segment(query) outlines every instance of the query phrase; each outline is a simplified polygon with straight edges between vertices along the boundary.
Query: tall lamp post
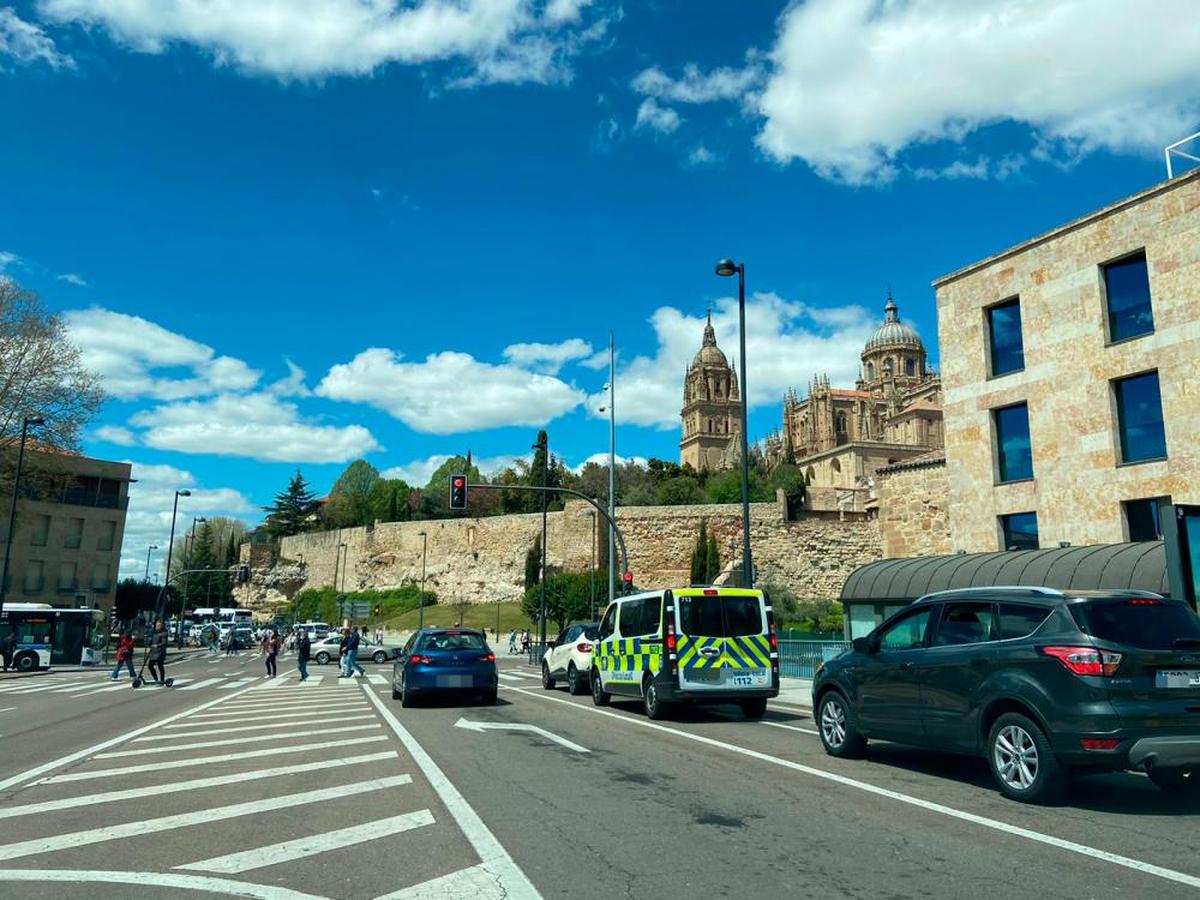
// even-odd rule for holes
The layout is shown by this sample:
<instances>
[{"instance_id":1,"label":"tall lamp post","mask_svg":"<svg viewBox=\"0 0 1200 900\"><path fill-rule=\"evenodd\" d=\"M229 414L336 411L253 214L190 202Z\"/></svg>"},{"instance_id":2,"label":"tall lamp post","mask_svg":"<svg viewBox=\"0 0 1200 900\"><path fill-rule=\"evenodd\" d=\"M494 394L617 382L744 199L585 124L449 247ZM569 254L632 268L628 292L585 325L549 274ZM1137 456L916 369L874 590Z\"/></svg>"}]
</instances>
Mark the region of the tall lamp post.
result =
<instances>
[{"instance_id":1,"label":"tall lamp post","mask_svg":"<svg viewBox=\"0 0 1200 900\"><path fill-rule=\"evenodd\" d=\"M615 523L615 341L613 333L610 329L609 364L609 381L605 386L605 390L608 394L608 401L606 405L599 408L599 412L609 412L610 437L608 509L609 517L608 564L607 568L608 582L608 600L610 604L615 600L617 575L616 568L616 538L613 523Z\"/></svg>"},{"instance_id":2,"label":"tall lamp post","mask_svg":"<svg viewBox=\"0 0 1200 900\"><path fill-rule=\"evenodd\" d=\"M715 271L718 276L727 277L738 275L739 317L739 338L741 361L740 383L741 403L740 413L741 423L741 459L743 542L743 587L753 587L754 577L754 568L751 554L749 504L748 449L748 433L747 416L748 400L746 382L747 375L744 272L744 264L736 263L729 259L723 259L716 264Z\"/></svg>"},{"instance_id":3,"label":"tall lamp post","mask_svg":"<svg viewBox=\"0 0 1200 900\"><path fill-rule=\"evenodd\" d=\"M151 552L160 548L158 545L149 545L147 549L147 555L146 568L144 578L144 583L149 583L149 573Z\"/></svg>"},{"instance_id":4,"label":"tall lamp post","mask_svg":"<svg viewBox=\"0 0 1200 900\"><path fill-rule=\"evenodd\" d=\"M169 586L171 574L170 570L171 566L173 551L173 542L177 515L178 501L180 497L191 497L191 491L186 490L175 490L174 496L170 535L168 545L168 558L166 564L165 576L167 580L163 598L164 612L166 604L165 591ZM180 618L182 621L182 614Z\"/></svg>"},{"instance_id":5,"label":"tall lamp post","mask_svg":"<svg viewBox=\"0 0 1200 900\"><path fill-rule=\"evenodd\" d=\"M547 604L545 591L548 531L547 526L548 500L548 494L543 493L541 497L542 507L542 533L539 586L540 604L540 615L539 636L540 646L544 650L547 639ZM548 435L543 431L537 444L532 445L532 449L543 451L543 468L542 487L549 487L548 468L549 464Z\"/></svg>"},{"instance_id":6,"label":"tall lamp post","mask_svg":"<svg viewBox=\"0 0 1200 900\"><path fill-rule=\"evenodd\" d=\"M9 576L11 551L19 486L22 471L24 451L30 426L41 426L46 423L43 417L23 417L20 442L13 483L4 562L2 575L0 575L0 612L5 601Z\"/></svg>"},{"instance_id":7,"label":"tall lamp post","mask_svg":"<svg viewBox=\"0 0 1200 900\"><path fill-rule=\"evenodd\" d=\"M425 591L426 567L427 543L427 534L424 530L417 533L423 540L422 557L421 580L420 594L418 600L418 630L423 630L424 595Z\"/></svg>"}]
</instances>

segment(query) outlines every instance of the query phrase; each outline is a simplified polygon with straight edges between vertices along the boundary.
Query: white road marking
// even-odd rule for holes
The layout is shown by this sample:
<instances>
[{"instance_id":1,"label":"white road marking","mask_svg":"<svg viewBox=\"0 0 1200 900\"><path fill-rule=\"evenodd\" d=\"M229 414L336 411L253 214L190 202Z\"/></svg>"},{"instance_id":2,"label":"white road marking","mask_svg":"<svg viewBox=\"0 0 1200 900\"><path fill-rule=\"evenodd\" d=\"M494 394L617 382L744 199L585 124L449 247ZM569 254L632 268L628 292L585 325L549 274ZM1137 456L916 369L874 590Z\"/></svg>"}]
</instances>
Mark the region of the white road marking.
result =
<instances>
[{"instance_id":1,"label":"white road marking","mask_svg":"<svg viewBox=\"0 0 1200 900\"><path fill-rule=\"evenodd\" d=\"M263 714L260 710L249 709L244 711L232 712L223 712L193 716L193 720L209 720L218 719L229 722L256 721L265 721L300 718L312 715L314 711L299 711ZM349 704L343 704L336 706L326 706L321 708L333 712L348 712L363 708L360 703Z\"/></svg>"},{"instance_id":2,"label":"white road marking","mask_svg":"<svg viewBox=\"0 0 1200 900\"><path fill-rule=\"evenodd\" d=\"M496 876L480 864L472 867L454 872L380 896L374 900L501 900L505 895L503 889L498 885Z\"/></svg>"},{"instance_id":3,"label":"white road marking","mask_svg":"<svg viewBox=\"0 0 1200 900\"><path fill-rule=\"evenodd\" d=\"M66 683L54 681L32 685L24 684L13 687L0 688L0 692L6 693L11 695L36 693L54 691L64 689L80 689L94 682L87 680L79 680ZM43 675L38 680L48 677Z\"/></svg>"},{"instance_id":4,"label":"white road marking","mask_svg":"<svg viewBox=\"0 0 1200 900\"><path fill-rule=\"evenodd\" d=\"M226 855L175 867L177 869L235 874L247 870L283 863L350 846L434 824L434 816L427 809L399 815L258 848Z\"/></svg>"},{"instance_id":5,"label":"white road marking","mask_svg":"<svg viewBox=\"0 0 1200 900\"><path fill-rule=\"evenodd\" d=\"M4 708L0 709L0 712L3 712L12 711L18 708L16 707L6 707L8 708Z\"/></svg>"},{"instance_id":6,"label":"white road marking","mask_svg":"<svg viewBox=\"0 0 1200 900\"><path fill-rule=\"evenodd\" d=\"M413 758L481 860L480 866L491 874L508 900L541 900L541 895L498 840L466 800L410 732L405 728L374 691L364 687L364 692Z\"/></svg>"},{"instance_id":7,"label":"white road marking","mask_svg":"<svg viewBox=\"0 0 1200 900\"><path fill-rule=\"evenodd\" d=\"M499 722L489 722L471 721L460 717L453 726L482 733L488 730L513 730L534 733L574 751L582 753L590 753L588 749L539 727L528 724Z\"/></svg>"},{"instance_id":8,"label":"white road marking","mask_svg":"<svg viewBox=\"0 0 1200 900\"><path fill-rule=\"evenodd\" d=\"M268 811L338 799L411 783L411 775L400 775L377 779L218 807L44 837L0 845L0 860L12 859L149 834L159 835L170 830L246 816Z\"/></svg>"},{"instance_id":9,"label":"white road marking","mask_svg":"<svg viewBox=\"0 0 1200 900\"><path fill-rule=\"evenodd\" d=\"M381 675L373 673L366 676L371 683L378 685L385 685L389 684L388 679Z\"/></svg>"},{"instance_id":10,"label":"white road marking","mask_svg":"<svg viewBox=\"0 0 1200 900\"><path fill-rule=\"evenodd\" d=\"M332 705L342 705L352 698L334 697L323 698L310 696L282 695L265 698L255 692L245 695L254 699L243 699L222 704L218 709L230 712L244 712L252 710L269 711L269 712L297 710L307 708L320 708ZM286 702L286 707L280 707L280 701Z\"/></svg>"},{"instance_id":11,"label":"white road marking","mask_svg":"<svg viewBox=\"0 0 1200 900\"><path fill-rule=\"evenodd\" d=\"M229 690L235 689L255 682L258 679L248 678L243 678L239 680L228 684L222 685L220 689Z\"/></svg>"},{"instance_id":12,"label":"white road marking","mask_svg":"<svg viewBox=\"0 0 1200 900\"><path fill-rule=\"evenodd\" d=\"M168 727L168 723L190 716L222 701L218 697L150 724L116 736L89 747L72 753L0 781L0 793L13 786L35 778L47 772L76 761L161 727Z\"/></svg>"},{"instance_id":13,"label":"white road marking","mask_svg":"<svg viewBox=\"0 0 1200 900\"><path fill-rule=\"evenodd\" d=\"M499 678L514 682L523 683L522 679L517 677L514 675L502 672L498 672L497 674Z\"/></svg>"},{"instance_id":14,"label":"white road marking","mask_svg":"<svg viewBox=\"0 0 1200 900\"><path fill-rule=\"evenodd\" d=\"M256 750L181 760L161 761L134 766L83 772L73 772L47 778L37 782L41 784L71 782L106 777L112 777L175 768L181 768L264 757L274 755L283 755L327 749L333 749L388 740L385 735L381 735Z\"/></svg>"},{"instance_id":15,"label":"white road marking","mask_svg":"<svg viewBox=\"0 0 1200 900\"><path fill-rule=\"evenodd\" d=\"M538 680L541 678L540 674L519 670L510 670L509 674L511 674L526 678Z\"/></svg>"},{"instance_id":16,"label":"white road marking","mask_svg":"<svg viewBox=\"0 0 1200 900\"><path fill-rule=\"evenodd\" d=\"M574 702L549 694L519 689L517 693L567 705L575 709L608 717L742 755L926 810L1018 837L1192 887L1200 888L1200 877L1173 870L1004 822L957 809L820 769L722 741Z\"/></svg>"},{"instance_id":17,"label":"white road marking","mask_svg":"<svg viewBox=\"0 0 1200 900\"><path fill-rule=\"evenodd\" d=\"M320 684L326 676L318 674L319 675L310 675L302 684L309 686L315 686Z\"/></svg>"},{"instance_id":18,"label":"white road marking","mask_svg":"<svg viewBox=\"0 0 1200 900\"><path fill-rule=\"evenodd\" d=\"M811 717L812 713L811 707L807 707L777 703L773 701L768 701L769 708L776 709L786 712L794 712L803 714L807 716Z\"/></svg>"},{"instance_id":19,"label":"white road marking","mask_svg":"<svg viewBox=\"0 0 1200 900\"><path fill-rule=\"evenodd\" d=\"M14 806L0 806L0 818L17 817L74 808L80 806L102 804L127 800L138 800L150 796L220 786L235 783L320 770L335 766L339 767L379 761L398 757L397 751L385 751L376 753L230 774L116 791L109 791L88 795L77 795L57 800Z\"/></svg>"},{"instance_id":20,"label":"white road marking","mask_svg":"<svg viewBox=\"0 0 1200 900\"><path fill-rule=\"evenodd\" d=\"M812 735L820 736L820 732L816 730L797 727L777 722L764 720L760 720L758 724Z\"/></svg>"},{"instance_id":21,"label":"white road marking","mask_svg":"<svg viewBox=\"0 0 1200 900\"><path fill-rule=\"evenodd\" d=\"M289 731L281 734L277 733L197 742L132 750L124 749L112 752L97 754L93 759L104 759L133 757L223 746L231 746L277 740L287 737L295 737ZM339 725L336 729L336 733L357 732L381 727L378 723L343 727ZM321 729L325 733L329 733L335 729ZM176 738L182 735L171 735Z\"/></svg>"},{"instance_id":22,"label":"white road marking","mask_svg":"<svg viewBox=\"0 0 1200 900\"><path fill-rule=\"evenodd\" d=\"M32 882L91 883L142 885L208 893L261 900L326 900L321 897L280 887L256 884L220 878L172 873L72 870L0 870L0 881Z\"/></svg>"},{"instance_id":23,"label":"white road marking","mask_svg":"<svg viewBox=\"0 0 1200 900\"><path fill-rule=\"evenodd\" d=\"M294 732L290 730L296 727L296 723L282 722L242 726L231 728L221 727L209 728L193 731L180 731L138 738L134 739L131 743L153 742L183 738L220 734L241 733L252 731L271 730L294 737ZM336 726L331 726L329 730L341 730L342 723L358 722L375 719L374 713L367 711L364 715L343 716L338 718Z\"/></svg>"},{"instance_id":24,"label":"white road marking","mask_svg":"<svg viewBox=\"0 0 1200 900\"><path fill-rule=\"evenodd\" d=\"M225 681L224 677L219 677L207 678L184 687L183 690L196 690L216 684Z\"/></svg>"}]
</instances>

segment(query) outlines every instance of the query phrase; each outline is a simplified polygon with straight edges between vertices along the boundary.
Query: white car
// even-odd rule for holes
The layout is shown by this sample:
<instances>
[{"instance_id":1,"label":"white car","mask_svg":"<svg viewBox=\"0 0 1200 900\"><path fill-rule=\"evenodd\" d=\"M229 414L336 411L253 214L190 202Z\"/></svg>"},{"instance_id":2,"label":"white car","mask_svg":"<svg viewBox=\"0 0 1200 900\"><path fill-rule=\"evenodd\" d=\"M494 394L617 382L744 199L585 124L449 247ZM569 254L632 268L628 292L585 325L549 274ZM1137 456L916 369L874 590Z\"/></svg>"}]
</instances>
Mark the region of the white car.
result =
<instances>
[{"instance_id":1,"label":"white car","mask_svg":"<svg viewBox=\"0 0 1200 900\"><path fill-rule=\"evenodd\" d=\"M555 688L557 678L565 678L570 694L584 694L588 689L592 650L599 633L597 623L574 624L561 632L545 653L542 663L542 685L547 690Z\"/></svg>"}]
</instances>

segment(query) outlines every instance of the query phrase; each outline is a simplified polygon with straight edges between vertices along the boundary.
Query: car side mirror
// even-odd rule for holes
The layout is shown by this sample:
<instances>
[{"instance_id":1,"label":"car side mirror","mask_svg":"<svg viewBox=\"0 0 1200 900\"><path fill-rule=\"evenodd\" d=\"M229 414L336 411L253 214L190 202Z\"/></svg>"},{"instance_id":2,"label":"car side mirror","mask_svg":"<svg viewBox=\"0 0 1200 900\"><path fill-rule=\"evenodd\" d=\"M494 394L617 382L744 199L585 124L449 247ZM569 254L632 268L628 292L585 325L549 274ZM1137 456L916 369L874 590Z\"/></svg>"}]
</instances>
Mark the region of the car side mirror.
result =
<instances>
[{"instance_id":1,"label":"car side mirror","mask_svg":"<svg viewBox=\"0 0 1200 900\"><path fill-rule=\"evenodd\" d=\"M877 651L877 647L874 642L870 637L861 637L853 639L852 644L854 651L861 654L872 654Z\"/></svg>"}]
</instances>

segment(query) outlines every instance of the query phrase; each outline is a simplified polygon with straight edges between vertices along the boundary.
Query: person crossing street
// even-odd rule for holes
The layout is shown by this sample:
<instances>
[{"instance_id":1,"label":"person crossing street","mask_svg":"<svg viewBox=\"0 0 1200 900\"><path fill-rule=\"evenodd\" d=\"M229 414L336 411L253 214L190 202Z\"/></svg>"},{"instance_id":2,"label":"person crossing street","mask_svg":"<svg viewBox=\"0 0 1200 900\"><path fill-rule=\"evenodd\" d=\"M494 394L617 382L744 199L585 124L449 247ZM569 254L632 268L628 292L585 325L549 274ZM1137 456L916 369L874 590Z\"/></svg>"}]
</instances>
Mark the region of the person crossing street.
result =
<instances>
[{"instance_id":1,"label":"person crossing street","mask_svg":"<svg viewBox=\"0 0 1200 900\"><path fill-rule=\"evenodd\" d=\"M13 664L17 641L14 629L10 625L10 630L0 640L0 655L3 661L3 671L7 672Z\"/></svg>"},{"instance_id":2,"label":"person crossing street","mask_svg":"<svg viewBox=\"0 0 1200 900\"><path fill-rule=\"evenodd\" d=\"M154 630L150 637L147 661L147 665L151 676L159 685L166 685L165 666L167 649L170 639L170 635L165 629L164 623L161 619L156 621Z\"/></svg>"},{"instance_id":3,"label":"person crossing street","mask_svg":"<svg viewBox=\"0 0 1200 900\"><path fill-rule=\"evenodd\" d=\"M133 665L134 647L134 642L131 632L125 631L119 641L116 654L116 664L110 676L113 681L117 681L122 666L126 667L132 680L137 676Z\"/></svg>"},{"instance_id":4,"label":"person crossing street","mask_svg":"<svg viewBox=\"0 0 1200 900\"><path fill-rule=\"evenodd\" d=\"M344 629L343 646L345 651L343 672L340 677L352 677L353 671L357 669L359 676L365 676L365 672L357 660L358 649L360 644L360 637L357 629Z\"/></svg>"},{"instance_id":5,"label":"person crossing street","mask_svg":"<svg viewBox=\"0 0 1200 900\"><path fill-rule=\"evenodd\" d=\"M311 646L310 636L306 630L301 630L297 637L296 649L297 653L297 664L300 677L298 680L302 682L308 679L307 664L310 658Z\"/></svg>"},{"instance_id":6,"label":"person crossing street","mask_svg":"<svg viewBox=\"0 0 1200 900\"><path fill-rule=\"evenodd\" d=\"M267 634L264 640L264 645L266 652L266 663L267 677L271 678L276 677L277 671L277 664L276 662L279 649L279 639L276 632L272 631Z\"/></svg>"}]
</instances>

